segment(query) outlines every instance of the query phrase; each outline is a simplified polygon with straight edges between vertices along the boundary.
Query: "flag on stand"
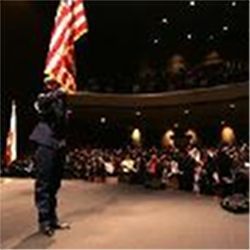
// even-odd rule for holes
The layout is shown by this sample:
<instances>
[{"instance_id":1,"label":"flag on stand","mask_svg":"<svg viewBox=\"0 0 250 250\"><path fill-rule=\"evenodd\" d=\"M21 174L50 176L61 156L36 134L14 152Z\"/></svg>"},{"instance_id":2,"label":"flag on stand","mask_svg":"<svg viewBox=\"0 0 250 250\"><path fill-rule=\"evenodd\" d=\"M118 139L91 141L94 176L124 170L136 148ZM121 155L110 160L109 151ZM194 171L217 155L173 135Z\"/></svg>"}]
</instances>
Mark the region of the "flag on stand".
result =
<instances>
[{"instance_id":1,"label":"flag on stand","mask_svg":"<svg viewBox=\"0 0 250 250\"><path fill-rule=\"evenodd\" d=\"M76 72L74 56L74 50L75 52L74 44L80 37L88 31L88 26L84 7L83 0L60 0L55 19L54 27L52 32L51 39L44 72L50 79L54 80L59 83L64 90L69 93L74 93L76 90Z\"/></svg>"},{"instance_id":2,"label":"flag on stand","mask_svg":"<svg viewBox=\"0 0 250 250\"><path fill-rule=\"evenodd\" d=\"M10 123L10 128L7 135L6 147L5 158L6 166L10 166L10 165L17 157L17 124L16 109L16 105L14 101L12 101L12 105Z\"/></svg>"}]
</instances>

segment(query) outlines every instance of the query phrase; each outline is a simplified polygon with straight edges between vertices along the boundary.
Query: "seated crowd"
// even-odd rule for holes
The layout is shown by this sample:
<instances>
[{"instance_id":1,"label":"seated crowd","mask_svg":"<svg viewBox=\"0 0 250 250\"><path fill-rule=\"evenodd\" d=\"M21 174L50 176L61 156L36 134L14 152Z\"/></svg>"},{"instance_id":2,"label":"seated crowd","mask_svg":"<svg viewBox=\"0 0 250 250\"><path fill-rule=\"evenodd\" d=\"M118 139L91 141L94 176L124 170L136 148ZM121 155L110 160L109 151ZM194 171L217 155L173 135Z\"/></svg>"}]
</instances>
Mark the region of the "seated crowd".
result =
<instances>
[{"instance_id":1,"label":"seated crowd","mask_svg":"<svg viewBox=\"0 0 250 250\"><path fill-rule=\"evenodd\" d=\"M104 181L109 176L118 176L119 182L127 182L133 184L140 184L150 188L158 188L173 187L198 193L215 194L224 196L232 192L239 192L244 193L248 192L249 148L246 143L240 146L232 145L221 145L216 148L211 147L207 148L196 145L189 144L181 148L171 147L164 149L158 149L154 147L147 149L140 147L131 147L129 146L125 149L77 148L68 153L67 158L65 177L74 178L81 178L90 181Z\"/></svg>"},{"instance_id":2,"label":"seated crowd","mask_svg":"<svg viewBox=\"0 0 250 250\"><path fill-rule=\"evenodd\" d=\"M198 145L187 143L186 145L178 148L174 146L163 149L154 147L148 148L129 146L124 149L108 149L85 147L87 148L75 148L67 153L64 175L65 178L75 178L82 179L93 182L105 182L108 177L117 177L120 182L126 182L132 184L140 184L148 188L158 189L171 187L177 189L192 191L196 193L212 194L224 196L234 192L239 192L244 194L248 194L249 172L249 148L248 144L244 143L240 146L223 144L217 147L202 147ZM11 166L3 168L1 174L11 176L21 176L26 177L35 175L35 165L30 156L30 158L13 162Z\"/></svg>"},{"instance_id":3,"label":"seated crowd","mask_svg":"<svg viewBox=\"0 0 250 250\"><path fill-rule=\"evenodd\" d=\"M222 60L216 51L212 51L205 59L204 62L194 67L187 66L187 65L182 56L178 55L173 56L165 66L157 66L152 63L143 63L137 73L127 75L119 73L111 76L105 75L97 77L90 77L85 85L85 89L89 91L104 93L150 93L171 91L197 88L236 83L247 81L249 76L249 70L248 63L240 61L228 61Z\"/></svg>"}]
</instances>

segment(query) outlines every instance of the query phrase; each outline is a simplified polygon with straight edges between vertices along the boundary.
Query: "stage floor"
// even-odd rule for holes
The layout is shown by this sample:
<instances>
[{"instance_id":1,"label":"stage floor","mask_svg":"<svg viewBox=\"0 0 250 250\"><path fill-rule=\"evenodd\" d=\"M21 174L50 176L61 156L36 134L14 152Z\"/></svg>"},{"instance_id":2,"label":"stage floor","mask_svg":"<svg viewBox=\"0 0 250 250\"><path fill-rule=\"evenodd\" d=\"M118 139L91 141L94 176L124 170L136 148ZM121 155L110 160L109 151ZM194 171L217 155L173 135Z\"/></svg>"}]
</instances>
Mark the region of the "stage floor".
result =
<instances>
[{"instance_id":1,"label":"stage floor","mask_svg":"<svg viewBox=\"0 0 250 250\"><path fill-rule=\"evenodd\" d=\"M147 190L139 186L130 186L123 184L94 184L76 180L64 181L59 194L59 214L62 220L71 222L72 229L65 231L57 231L53 237L49 238L37 233L36 211L33 205L33 180L27 179L15 179L11 180L1 179L0 183L1 189L1 249L7 248L32 249L60 249L65 248L69 249L118 248L185 249L248 249L249 240L248 236L249 222L249 215L234 215L220 208L218 200L212 197L202 196L198 197L192 194L179 191L167 190L159 191Z\"/></svg>"}]
</instances>

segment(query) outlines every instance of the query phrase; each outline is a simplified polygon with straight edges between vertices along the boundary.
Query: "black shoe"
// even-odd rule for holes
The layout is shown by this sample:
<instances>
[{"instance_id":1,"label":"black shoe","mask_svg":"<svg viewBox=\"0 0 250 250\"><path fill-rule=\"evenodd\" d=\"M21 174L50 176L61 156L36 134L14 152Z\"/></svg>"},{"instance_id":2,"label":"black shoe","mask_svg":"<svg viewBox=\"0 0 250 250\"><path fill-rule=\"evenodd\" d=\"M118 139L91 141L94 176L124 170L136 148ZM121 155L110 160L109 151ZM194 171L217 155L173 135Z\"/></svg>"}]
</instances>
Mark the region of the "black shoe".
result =
<instances>
[{"instance_id":1,"label":"black shoe","mask_svg":"<svg viewBox=\"0 0 250 250\"><path fill-rule=\"evenodd\" d=\"M61 230L70 229L70 225L69 224L65 222L61 223L57 222L57 223L51 225L52 228L56 230L59 229L57 230Z\"/></svg>"},{"instance_id":2,"label":"black shoe","mask_svg":"<svg viewBox=\"0 0 250 250\"><path fill-rule=\"evenodd\" d=\"M50 237L54 235L54 228L53 228L50 226L40 226L39 229L40 232L45 235Z\"/></svg>"}]
</instances>

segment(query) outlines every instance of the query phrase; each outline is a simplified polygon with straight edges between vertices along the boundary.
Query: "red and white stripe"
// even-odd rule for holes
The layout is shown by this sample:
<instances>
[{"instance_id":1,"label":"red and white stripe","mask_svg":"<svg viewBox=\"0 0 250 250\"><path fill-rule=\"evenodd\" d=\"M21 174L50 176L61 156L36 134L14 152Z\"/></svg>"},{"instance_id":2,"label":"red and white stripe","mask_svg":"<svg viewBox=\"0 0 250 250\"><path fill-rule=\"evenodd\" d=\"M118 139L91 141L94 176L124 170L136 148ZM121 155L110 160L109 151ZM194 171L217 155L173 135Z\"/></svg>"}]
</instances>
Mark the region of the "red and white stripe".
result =
<instances>
[{"instance_id":1,"label":"red and white stripe","mask_svg":"<svg viewBox=\"0 0 250 250\"><path fill-rule=\"evenodd\" d=\"M16 105L14 101L12 101L12 105L10 123L10 127L8 133L6 142L5 161L6 165L8 166L12 165L10 164L17 159L17 122L16 109Z\"/></svg>"},{"instance_id":2,"label":"red and white stripe","mask_svg":"<svg viewBox=\"0 0 250 250\"><path fill-rule=\"evenodd\" d=\"M88 26L85 12L83 2L82 0L61 0L58 8L54 26L52 33L49 49L48 55L47 56L46 65L44 73L49 76L54 80L58 82L68 93L73 93L76 89L76 81L75 83L76 72L74 58L74 43L84 34L88 31Z\"/></svg>"}]
</instances>

